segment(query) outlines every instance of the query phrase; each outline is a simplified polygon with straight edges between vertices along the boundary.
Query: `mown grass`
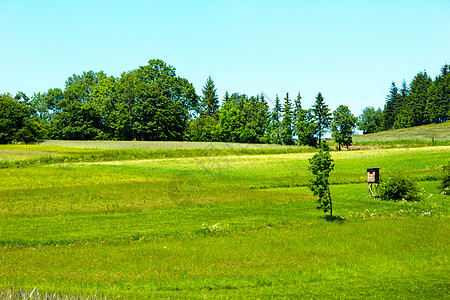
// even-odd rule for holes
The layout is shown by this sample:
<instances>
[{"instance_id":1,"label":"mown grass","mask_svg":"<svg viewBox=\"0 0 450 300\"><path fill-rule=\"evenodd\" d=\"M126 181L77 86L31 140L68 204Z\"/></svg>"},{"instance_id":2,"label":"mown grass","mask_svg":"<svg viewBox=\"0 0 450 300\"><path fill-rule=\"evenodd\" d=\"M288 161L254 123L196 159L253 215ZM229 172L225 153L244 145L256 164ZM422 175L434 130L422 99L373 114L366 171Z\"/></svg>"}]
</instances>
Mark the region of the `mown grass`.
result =
<instances>
[{"instance_id":1,"label":"mown grass","mask_svg":"<svg viewBox=\"0 0 450 300\"><path fill-rule=\"evenodd\" d=\"M223 146L218 148L214 148L214 144L208 143L195 143L198 147L191 146L178 148L170 146L165 149L150 149L139 147L142 142L126 142L131 144L136 143L136 148L122 149L120 145L116 148L109 146L120 142L95 142L89 143L89 141L81 142L62 141L56 144L67 146L41 145L0 145L0 168L23 167L34 165L62 163L87 162L112 161L171 158L198 157L241 155L276 154L293 153L303 153L314 152L315 148L292 146L268 145L254 145L230 147ZM82 148L81 146L90 144L96 148ZM69 146L73 144L76 144L80 146L71 147Z\"/></svg>"},{"instance_id":2,"label":"mown grass","mask_svg":"<svg viewBox=\"0 0 450 300\"><path fill-rule=\"evenodd\" d=\"M307 160L313 153L300 153L244 155L212 155L200 157L176 157L145 160L63 163L1 169L0 204L0 287L6 290L15 287L30 291L37 287L43 292L93 296L97 292L112 298L323 298L446 298L449 293L450 271L448 266L449 218L448 196L441 195L437 189L443 166L449 162L450 147L382 149L368 151L332 152L336 167L331 176L334 211L341 221L327 222L324 213L315 209L314 198L305 185L310 177ZM365 167L381 167L383 179L392 171L401 170L418 180L424 201L414 203L394 202L366 199Z\"/></svg>"},{"instance_id":3,"label":"mown grass","mask_svg":"<svg viewBox=\"0 0 450 300\"><path fill-rule=\"evenodd\" d=\"M433 146L433 144L437 145L446 144L450 139L450 121L439 124L433 124L408 128L385 131L369 134L354 136L353 141L357 143L372 142L390 142L388 143L398 142L402 144L408 143L409 144L413 143L420 144L425 142L429 145Z\"/></svg>"}]
</instances>

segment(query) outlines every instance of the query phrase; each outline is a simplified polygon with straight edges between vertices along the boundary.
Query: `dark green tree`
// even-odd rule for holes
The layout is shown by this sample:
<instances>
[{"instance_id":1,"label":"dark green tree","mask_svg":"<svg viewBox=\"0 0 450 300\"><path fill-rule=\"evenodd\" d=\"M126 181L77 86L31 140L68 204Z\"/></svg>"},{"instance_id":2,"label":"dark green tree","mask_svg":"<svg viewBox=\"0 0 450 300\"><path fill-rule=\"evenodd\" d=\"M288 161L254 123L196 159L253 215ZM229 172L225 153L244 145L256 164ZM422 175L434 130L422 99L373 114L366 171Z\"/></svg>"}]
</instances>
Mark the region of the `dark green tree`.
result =
<instances>
[{"instance_id":1,"label":"dark green tree","mask_svg":"<svg viewBox=\"0 0 450 300\"><path fill-rule=\"evenodd\" d=\"M57 137L57 129L54 120L54 116L60 112L59 108L59 102L64 98L63 91L58 88L53 89L49 89L46 93L42 93L34 94L31 100L31 106L35 112L34 119L38 123L37 130L37 137L40 139L51 139Z\"/></svg>"},{"instance_id":2,"label":"dark green tree","mask_svg":"<svg viewBox=\"0 0 450 300\"><path fill-rule=\"evenodd\" d=\"M434 123L441 123L446 121L450 119L450 65L446 64L441 69L441 74L437 76L430 86L428 90L428 96L427 103L426 107L427 115L429 119L428 121Z\"/></svg>"},{"instance_id":3,"label":"dark green tree","mask_svg":"<svg viewBox=\"0 0 450 300\"><path fill-rule=\"evenodd\" d=\"M331 122L331 113L329 108L327 104L325 104L324 99L321 93L319 92L316 97L316 100L314 104L311 109L312 117L313 122L316 124L318 140L319 147L321 147L322 136L324 135Z\"/></svg>"},{"instance_id":4,"label":"dark green tree","mask_svg":"<svg viewBox=\"0 0 450 300\"><path fill-rule=\"evenodd\" d=\"M281 124L281 140L282 144L288 145L292 145L294 143L293 139L292 126L292 111L291 104L288 93L286 93L286 97L284 99L285 101L283 109L283 118Z\"/></svg>"},{"instance_id":5,"label":"dark green tree","mask_svg":"<svg viewBox=\"0 0 450 300\"><path fill-rule=\"evenodd\" d=\"M193 112L197 110L198 100L194 87L185 79L177 76L175 68L165 63L161 60L149 60L147 65L123 74L117 83L116 92L112 91L112 105L114 113L110 123L114 126L113 132L118 139L139 140L182 140L185 136L188 125L188 121L192 118ZM107 94L112 89L106 88Z\"/></svg>"},{"instance_id":6,"label":"dark green tree","mask_svg":"<svg viewBox=\"0 0 450 300\"><path fill-rule=\"evenodd\" d=\"M373 133L381 131L383 129L382 125L383 119L383 113L379 107L376 111L374 107L367 107L365 108L364 108L362 113L359 117L358 122L358 128L363 131L363 134Z\"/></svg>"},{"instance_id":7,"label":"dark green tree","mask_svg":"<svg viewBox=\"0 0 450 300\"><path fill-rule=\"evenodd\" d=\"M390 91L386 98L386 103L384 107L383 114L383 129L386 130L392 129L394 125L398 111L401 109L401 98L397 87L395 83L396 82L392 82Z\"/></svg>"},{"instance_id":8,"label":"dark green tree","mask_svg":"<svg viewBox=\"0 0 450 300\"><path fill-rule=\"evenodd\" d=\"M334 218L332 215L333 209L331 195L329 188L329 176L331 172L334 168L333 160L331 156L328 148L325 144L324 149L320 148L318 153L316 153L313 157L309 159L309 165L308 169L312 172L314 178L310 180L308 186L311 191L318 197L318 209L323 209L325 213L330 211L330 219Z\"/></svg>"},{"instance_id":9,"label":"dark green tree","mask_svg":"<svg viewBox=\"0 0 450 300\"><path fill-rule=\"evenodd\" d=\"M409 98L408 105L403 109L408 111L409 119L406 125L407 127L424 125L429 123L428 121L429 119L426 115L426 107L428 96L428 90L432 82L431 78L427 74L425 71L423 72L419 72L413 79L410 85L409 91Z\"/></svg>"},{"instance_id":10,"label":"dark green tree","mask_svg":"<svg viewBox=\"0 0 450 300\"><path fill-rule=\"evenodd\" d=\"M12 97L9 93L4 94L0 94L0 143L4 144L14 142L30 142L36 140L36 129L32 121L32 116L33 112L28 102L28 98L24 93L19 93L16 97Z\"/></svg>"},{"instance_id":11,"label":"dark green tree","mask_svg":"<svg viewBox=\"0 0 450 300\"><path fill-rule=\"evenodd\" d=\"M217 94L214 82L211 77L212 76L209 76L202 90L203 95L201 99L202 99L200 116L207 116L217 118L217 114L219 109L219 103Z\"/></svg>"},{"instance_id":12,"label":"dark green tree","mask_svg":"<svg viewBox=\"0 0 450 300\"><path fill-rule=\"evenodd\" d=\"M317 124L313 120L312 112L311 109L305 110L301 109L303 110L299 110L298 120L296 128L296 132L298 137L298 145L304 145L313 147L317 147Z\"/></svg>"},{"instance_id":13,"label":"dark green tree","mask_svg":"<svg viewBox=\"0 0 450 300\"><path fill-rule=\"evenodd\" d=\"M265 141L268 143L273 144L280 144L282 143L282 139L281 137L282 133L281 126L281 112L282 114L281 104L278 95L276 95L275 104L274 102L274 107L271 113L270 118L269 126L265 137Z\"/></svg>"},{"instance_id":14,"label":"dark green tree","mask_svg":"<svg viewBox=\"0 0 450 300\"><path fill-rule=\"evenodd\" d=\"M311 110L306 110L302 108L300 91L295 101L293 116L294 121L293 128L293 133L297 136L297 140L299 145L316 146L317 144L317 129L316 125L313 121L312 114Z\"/></svg>"},{"instance_id":15,"label":"dark green tree","mask_svg":"<svg viewBox=\"0 0 450 300\"><path fill-rule=\"evenodd\" d=\"M333 113L333 118L331 124L331 129L333 138L338 145L339 150L341 150L341 146L349 147L352 143L352 136L356 127L357 123L357 118L353 115L348 107L344 105L340 105Z\"/></svg>"},{"instance_id":16,"label":"dark green tree","mask_svg":"<svg viewBox=\"0 0 450 300\"><path fill-rule=\"evenodd\" d=\"M264 135L267 129L269 113L268 106L264 98L260 97L248 97L247 95L234 93L226 99L220 109L218 126L219 140L225 142L256 143L264 142Z\"/></svg>"},{"instance_id":17,"label":"dark green tree","mask_svg":"<svg viewBox=\"0 0 450 300\"><path fill-rule=\"evenodd\" d=\"M74 75L67 80L65 89L63 93L63 97L57 104L57 112L54 117L56 132L57 137L61 139L86 140L97 139L102 131L102 122L100 108L97 103L93 100L92 93L93 88L106 76L102 71L98 73L90 71L85 72L81 75Z\"/></svg>"}]
</instances>

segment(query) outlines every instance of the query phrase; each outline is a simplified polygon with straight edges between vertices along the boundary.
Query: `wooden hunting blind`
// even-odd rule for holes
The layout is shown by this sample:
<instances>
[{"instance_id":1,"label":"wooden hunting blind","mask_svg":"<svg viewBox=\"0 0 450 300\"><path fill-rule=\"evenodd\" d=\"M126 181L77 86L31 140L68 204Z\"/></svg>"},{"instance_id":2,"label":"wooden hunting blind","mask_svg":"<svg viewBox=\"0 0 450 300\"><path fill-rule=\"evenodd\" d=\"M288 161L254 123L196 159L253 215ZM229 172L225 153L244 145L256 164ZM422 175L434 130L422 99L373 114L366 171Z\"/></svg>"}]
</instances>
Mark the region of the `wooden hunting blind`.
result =
<instances>
[{"instance_id":1,"label":"wooden hunting blind","mask_svg":"<svg viewBox=\"0 0 450 300\"><path fill-rule=\"evenodd\" d=\"M379 183L379 169L381 168L366 168L367 172L367 183Z\"/></svg>"},{"instance_id":2,"label":"wooden hunting blind","mask_svg":"<svg viewBox=\"0 0 450 300\"><path fill-rule=\"evenodd\" d=\"M376 198L377 189L379 185L380 181L380 176L379 172L380 168L366 168L367 172L367 186L366 199L370 191L370 193L374 199L375 198Z\"/></svg>"}]
</instances>

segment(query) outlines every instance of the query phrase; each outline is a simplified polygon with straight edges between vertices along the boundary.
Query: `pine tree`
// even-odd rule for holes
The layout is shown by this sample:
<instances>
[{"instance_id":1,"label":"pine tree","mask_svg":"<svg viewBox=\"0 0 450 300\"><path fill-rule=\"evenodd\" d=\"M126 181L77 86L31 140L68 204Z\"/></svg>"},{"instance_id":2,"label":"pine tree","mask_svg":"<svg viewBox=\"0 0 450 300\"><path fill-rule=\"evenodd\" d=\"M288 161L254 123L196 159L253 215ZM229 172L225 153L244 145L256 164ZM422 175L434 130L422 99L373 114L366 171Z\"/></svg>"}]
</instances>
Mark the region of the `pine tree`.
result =
<instances>
[{"instance_id":1,"label":"pine tree","mask_svg":"<svg viewBox=\"0 0 450 300\"><path fill-rule=\"evenodd\" d=\"M399 92L395 82L392 82L390 91L386 98L386 103L384 107L383 114L383 126L384 130L388 130L393 128L396 118L399 109L401 104L401 100Z\"/></svg>"},{"instance_id":2,"label":"pine tree","mask_svg":"<svg viewBox=\"0 0 450 300\"><path fill-rule=\"evenodd\" d=\"M283 119L281 125L281 140L283 144L288 145L292 145L293 143L292 128L292 112L291 105L288 92L287 94L286 92L286 98L284 98L285 102L283 112Z\"/></svg>"},{"instance_id":3,"label":"pine tree","mask_svg":"<svg viewBox=\"0 0 450 300\"><path fill-rule=\"evenodd\" d=\"M331 114L327 104L325 104L324 99L320 91L316 97L316 101L313 106L311 110L312 110L312 114L313 120L316 123L319 147L321 147L321 143L322 137L326 132L326 130L329 126L331 121Z\"/></svg>"},{"instance_id":4,"label":"pine tree","mask_svg":"<svg viewBox=\"0 0 450 300\"><path fill-rule=\"evenodd\" d=\"M435 79L428 89L427 110L428 121L435 123L441 123L449 120L450 116L450 65L444 65L441 70L441 74L435 78Z\"/></svg>"},{"instance_id":5,"label":"pine tree","mask_svg":"<svg viewBox=\"0 0 450 300\"><path fill-rule=\"evenodd\" d=\"M207 80L205 85L202 90L203 96L202 95L201 111L200 115L202 116L206 116L213 117L217 120L217 113L219 109L219 103L217 94L214 82L211 77L210 75Z\"/></svg>"},{"instance_id":6,"label":"pine tree","mask_svg":"<svg viewBox=\"0 0 450 300\"><path fill-rule=\"evenodd\" d=\"M423 72L419 72L413 79L410 85L410 91L408 105L407 109L408 109L410 117L408 121L408 126L418 126L423 125L429 123L426 114L426 106L428 95L428 89L432 82L431 78L427 74L425 71Z\"/></svg>"},{"instance_id":7,"label":"pine tree","mask_svg":"<svg viewBox=\"0 0 450 300\"><path fill-rule=\"evenodd\" d=\"M270 143L275 144L280 144L282 143L281 136L281 124L280 120L281 116L281 106L280 101L278 95L276 95L275 104L273 110L271 114L270 122L266 140Z\"/></svg>"},{"instance_id":8,"label":"pine tree","mask_svg":"<svg viewBox=\"0 0 450 300\"><path fill-rule=\"evenodd\" d=\"M296 98L294 101L294 107L293 111L292 124L294 138L294 140L296 135L297 137L298 140L297 130L299 121L299 116L300 118L302 108L301 105L301 100L302 98L300 93L299 91Z\"/></svg>"}]
</instances>

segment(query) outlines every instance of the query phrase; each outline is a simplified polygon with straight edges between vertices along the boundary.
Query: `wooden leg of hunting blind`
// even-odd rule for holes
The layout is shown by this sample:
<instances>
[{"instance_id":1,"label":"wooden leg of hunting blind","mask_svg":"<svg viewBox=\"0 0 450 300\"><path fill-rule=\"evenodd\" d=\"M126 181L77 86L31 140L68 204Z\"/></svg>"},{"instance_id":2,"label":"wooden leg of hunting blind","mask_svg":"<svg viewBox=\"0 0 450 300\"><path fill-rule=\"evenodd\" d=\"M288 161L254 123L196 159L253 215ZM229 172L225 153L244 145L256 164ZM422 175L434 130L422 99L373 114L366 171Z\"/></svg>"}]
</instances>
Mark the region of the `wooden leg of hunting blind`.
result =
<instances>
[{"instance_id":1,"label":"wooden leg of hunting blind","mask_svg":"<svg viewBox=\"0 0 450 300\"><path fill-rule=\"evenodd\" d=\"M372 196L374 200L377 196L377 192L378 184L376 184L368 183L367 187L366 196L366 200L370 191L371 196L372 194Z\"/></svg>"}]
</instances>

